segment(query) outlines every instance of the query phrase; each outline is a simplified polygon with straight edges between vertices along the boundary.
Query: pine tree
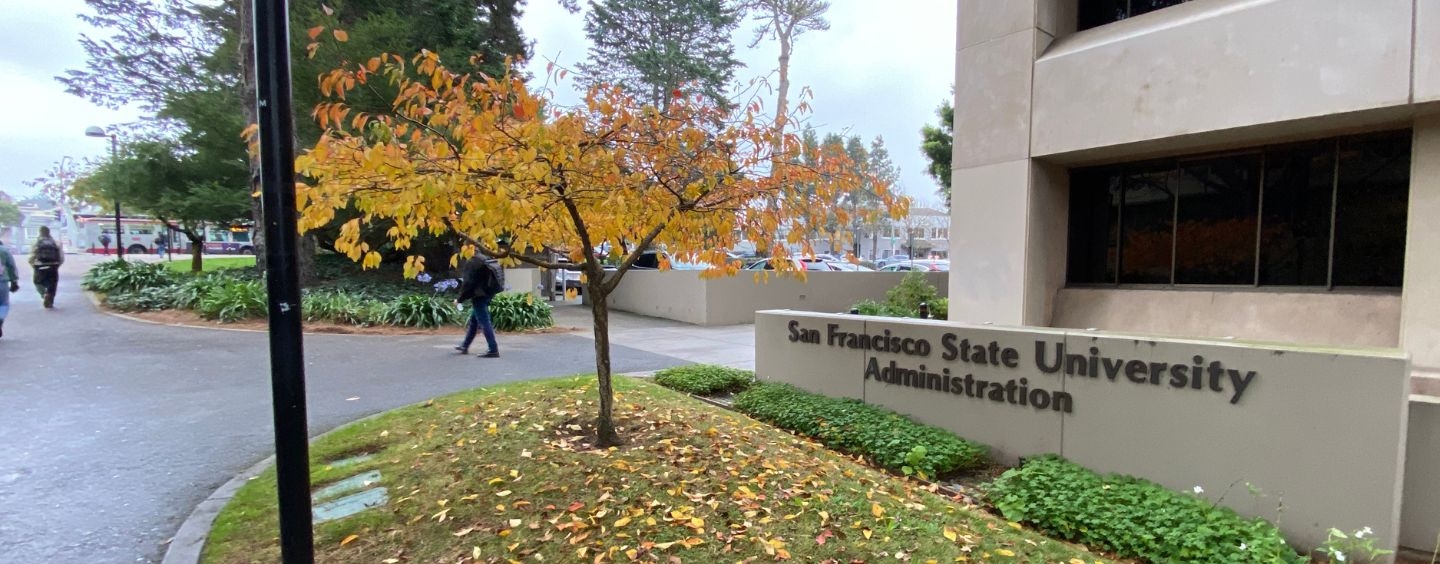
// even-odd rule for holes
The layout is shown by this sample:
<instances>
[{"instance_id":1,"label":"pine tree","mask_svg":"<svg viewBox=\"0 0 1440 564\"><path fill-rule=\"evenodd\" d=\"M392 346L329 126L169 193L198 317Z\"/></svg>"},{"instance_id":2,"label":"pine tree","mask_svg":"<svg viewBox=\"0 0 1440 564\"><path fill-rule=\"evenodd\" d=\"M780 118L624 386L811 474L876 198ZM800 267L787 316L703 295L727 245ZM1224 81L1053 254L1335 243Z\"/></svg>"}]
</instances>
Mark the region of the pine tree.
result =
<instances>
[{"instance_id":1,"label":"pine tree","mask_svg":"<svg viewBox=\"0 0 1440 564\"><path fill-rule=\"evenodd\" d=\"M930 161L926 172L940 183L940 188L937 193L943 197L948 208L950 204L951 194L951 176L954 121L954 109L949 101L945 101L936 111L941 120L940 126L925 125L922 129L922 151Z\"/></svg>"},{"instance_id":2,"label":"pine tree","mask_svg":"<svg viewBox=\"0 0 1440 564\"><path fill-rule=\"evenodd\" d=\"M592 44L588 60L581 68L590 84L616 84L643 102L667 109L676 92L698 93L718 107L731 107L726 91L741 63L735 59L731 35L740 18L739 11L724 0L592 0L585 18L586 33Z\"/></svg>"}]
</instances>

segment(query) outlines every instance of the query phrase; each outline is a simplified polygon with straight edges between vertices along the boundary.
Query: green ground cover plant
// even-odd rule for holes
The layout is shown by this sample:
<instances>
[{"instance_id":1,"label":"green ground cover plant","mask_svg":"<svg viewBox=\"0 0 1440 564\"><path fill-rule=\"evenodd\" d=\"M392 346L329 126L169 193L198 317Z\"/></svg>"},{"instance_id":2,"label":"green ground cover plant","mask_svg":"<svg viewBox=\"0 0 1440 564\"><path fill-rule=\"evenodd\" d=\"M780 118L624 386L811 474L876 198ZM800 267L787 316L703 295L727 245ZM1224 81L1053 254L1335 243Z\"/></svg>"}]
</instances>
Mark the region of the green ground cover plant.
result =
<instances>
[{"instance_id":1,"label":"green ground cover plant","mask_svg":"<svg viewBox=\"0 0 1440 564\"><path fill-rule=\"evenodd\" d=\"M738 395L734 403L735 409L757 419L814 439L841 452L863 456L872 460L880 467L930 478L982 467L987 461L986 447L966 440L940 428L917 423L897 413L855 400L833 398L810 393L789 385L760 382Z\"/></svg>"},{"instance_id":2,"label":"green ground cover plant","mask_svg":"<svg viewBox=\"0 0 1440 564\"><path fill-rule=\"evenodd\" d=\"M494 328L501 331L519 331L549 327L554 324L551 305L535 298L530 292L503 292L492 299L489 310ZM466 312L462 314L461 323L464 323Z\"/></svg>"},{"instance_id":3,"label":"green ground cover plant","mask_svg":"<svg viewBox=\"0 0 1440 564\"><path fill-rule=\"evenodd\" d=\"M1260 562L1304 563L1309 561L1288 546L1277 527L1262 519L1244 519L1233 511L1196 496L1179 493L1139 478L1117 475L1101 475L1054 455L1027 459L1021 467L1007 471L985 489L985 498L1008 520L1033 524L1037 529L1058 538L1075 541L1128 558L1141 558L1155 562L1188 562L1207 563Z\"/></svg>"},{"instance_id":4,"label":"green ground cover plant","mask_svg":"<svg viewBox=\"0 0 1440 564\"><path fill-rule=\"evenodd\" d=\"M316 561L336 564L402 562L888 562L1052 562L1092 564L1101 560L1080 548L1016 528L961 503L933 494L922 485L863 466L818 444L648 382L616 377L616 418L628 442L612 449L590 449L587 435L598 399L593 376L509 384L459 393L355 423L316 440L311 449L311 480L315 489L367 471L379 471L391 502L315 528ZM204 549L204 563L221 564L279 561L274 471L270 469L241 488L218 516ZM364 452L375 455L357 466L335 467L330 462Z\"/></svg>"},{"instance_id":5,"label":"green ground cover plant","mask_svg":"<svg viewBox=\"0 0 1440 564\"><path fill-rule=\"evenodd\" d=\"M670 368L657 372L654 377L655 382L662 386L685 393L700 395L713 395L725 393L736 393L746 390L754 381L754 373L750 371L714 365L697 364Z\"/></svg>"},{"instance_id":6,"label":"green ground cover plant","mask_svg":"<svg viewBox=\"0 0 1440 564\"><path fill-rule=\"evenodd\" d=\"M96 292L110 308L127 312L143 312L173 309L193 311L204 318L224 323L265 318L267 309L264 279L251 267L219 268L226 264L253 263L253 257L228 257L208 260L205 273L174 272L174 263L107 262L94 266L81 283L85 289ZM398 271L364 272L343 257L317 256L317 271L329 276L304 289L302 308L306 321L358 326L388 326L434 328L463 324L469 311L454 303L458 281L447 278L434 283L403 279ZM505 292L492 301L491 312L498 331L520 331L553 327L552 307L526 293Z\"/></svg>"},{"instance_id":7,"label":"green ground cover plant","mask_svg":"<svg viewBox=\"0 0 1440 564\"><path fill-rule=\"evenodd\" d=\"M102 294L140 290L146 288L168 286L174 284L176 280L172 272L163 265L157 264L115 260L103 262L93 266L82 279L82 288Z\"/></svg>"}]
</instances>

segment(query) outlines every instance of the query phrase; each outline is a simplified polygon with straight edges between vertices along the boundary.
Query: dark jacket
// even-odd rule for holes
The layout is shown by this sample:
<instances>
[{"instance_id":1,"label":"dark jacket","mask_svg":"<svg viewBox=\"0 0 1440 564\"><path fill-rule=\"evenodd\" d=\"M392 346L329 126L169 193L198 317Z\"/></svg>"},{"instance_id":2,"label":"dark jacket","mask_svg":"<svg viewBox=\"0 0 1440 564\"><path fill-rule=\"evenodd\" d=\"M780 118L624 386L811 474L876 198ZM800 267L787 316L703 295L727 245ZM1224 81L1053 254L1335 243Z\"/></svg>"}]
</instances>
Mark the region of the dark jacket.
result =
<instances>
[{"instance_id":1,"label":"dark jacket","mask_svg":"<svg viewBox=\"0 0 1440 564\"><path fill-rule=\"evenodd\" d=\"M486 288L502 285L493 283L497 280L495 273L498 268L498 263L478 255L468 260L464 265L462 271L462 280L458 301L472 301L494 295L487 292Z\"/></svg>"},{"instance_id":2,"label":"dark jacket","mask_svg":"<svg viewBox=\"0 0 1440 564\"><path fill-rule=\"evenodd\" d=\"M31 266L45 268L54 267L62 265L64 261L64 255L63 250L55 240L51 237L42 236L37 238L36 242L32 247L28 261ZM53 260L41 260L39 254L39 249L43 246L54 247L54 254L55 256Z\"/></svg>"}]
</instances>

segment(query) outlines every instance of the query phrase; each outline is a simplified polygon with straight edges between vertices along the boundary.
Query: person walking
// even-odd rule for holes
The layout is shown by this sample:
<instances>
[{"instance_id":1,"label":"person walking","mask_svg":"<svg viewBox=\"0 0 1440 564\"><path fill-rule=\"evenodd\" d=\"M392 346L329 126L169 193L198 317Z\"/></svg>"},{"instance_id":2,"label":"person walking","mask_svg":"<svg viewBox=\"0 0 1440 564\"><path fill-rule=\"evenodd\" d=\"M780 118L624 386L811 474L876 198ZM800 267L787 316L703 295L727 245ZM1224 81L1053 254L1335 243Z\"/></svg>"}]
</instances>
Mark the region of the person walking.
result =
<instances>
[{"instance_id":1,"label":"person walking","mask_svg":"<svg viewBox=\"0 0 1440 564\"><path fill-rule=\"evenodd\" d=\"M504 289L503 274L497 261L477 255L467 261L464 266L462 283L457 303L463 303L469 299L471 306L471 314L467 323L465 337L461 344L454 348L461 354L468 354L469 348L478 331L483 331L488 347L488 351L478 356L485 358L496 358L500 356L492 322L489 313L489 305L494 297Z\"/></svg>"},{"instance_id":2,"label":"person walking","mask_svg":"<svg viewBox=\"0 0 1440 564\"><path fill-rule=\"evenodd\" d=\"M63 251L58 243L51 237L49 226L41 226L39 236L32 247L30 256L28 261L34 271L34 283L43 300L43 306L48 309L53 308L55 295L58 286L59 270L64 261Z\"/></svg>"},{"instance_id":3,"label":"person walking","mask_svg":"<svg viewBox=\"0 0 1440 564\"><path fill-rule=\"evenodd\" d=\"M98 241L102 247L103 254L108 256L110 254L109 249L109 245L111 241L110 236L106 233L102 232L99 237Z\"/></svg>"},{"instance_id":4,"label":"person walking","mask_svg":"<svg viewBox=\"0 0 1440 564\"><path fill-rule=\"evenodd\" d=\"M0 240L0 337L3 337L4 322L8 314L9 308L10 294L20 290L18 269L11 253Z\"/></svg>"}]
</instances>

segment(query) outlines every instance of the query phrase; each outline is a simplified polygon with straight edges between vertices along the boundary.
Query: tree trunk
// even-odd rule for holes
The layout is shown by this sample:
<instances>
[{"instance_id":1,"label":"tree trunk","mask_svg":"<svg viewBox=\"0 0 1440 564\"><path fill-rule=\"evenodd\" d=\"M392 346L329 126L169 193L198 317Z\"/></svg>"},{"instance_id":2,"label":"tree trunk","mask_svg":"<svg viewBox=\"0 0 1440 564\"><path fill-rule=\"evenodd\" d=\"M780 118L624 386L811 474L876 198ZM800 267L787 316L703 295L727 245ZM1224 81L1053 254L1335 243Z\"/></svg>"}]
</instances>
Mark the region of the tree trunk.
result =
<instances>
[{"instance_id":1,"label":"tree trunk","mask_svg":"<svg viewBox=\"0 0 1440 564\"><path fill-rule=\"evenodd\" d=\"M776 109L776 120L777 130L782 133L785 124L788 119L788 95L789 85L788 68L791 56L792 47L789 37L780 36L781 51L778 61L779 65L778 72L778 93Z\"/></svg>"},{"instance_id":2,"label":"tree trunk","mask_svg":"<svg viewBox=\"0 0 1440 564\"><path fill-rule=\"evenodd\" d=\"M201 273L203 270L203 241L198 241L194 239L191 239L191 273Z\"/></svg>"},{"instance_id":3,"label":"tree trunk","mask_svg":"<svg viewBox=\"0 0 1440 564\"><path fill-rule=\"evenodd\" d=\"M252 1L242 0L238 4L239 25L238 34L238 53L240 64L240 97L246 124L258 124L258 110L256 106L256 93ZM263 212L260 198L252 196L251 214L254 225L252 236L252 244L256 257L256 269L263 275L266 269ZM260 190L260 171L258 159L252 154L248 160L251 182L249 189L252 194Z\"/></svg>"},{"instance_id":4,"label":"tree trunk","mask_svg":"<svg viewBox=\"0 0 1440 564\"><path fill-rule=\"evenodd\" d=\"M587 283L592 309L600 411L596 425L596 447L602 449L621 444L615 428L613 418L613 395L608 328L608 306L606 302L608 296L599 288L605 277L593 279Z\"/></svg>"}]
</instances>

